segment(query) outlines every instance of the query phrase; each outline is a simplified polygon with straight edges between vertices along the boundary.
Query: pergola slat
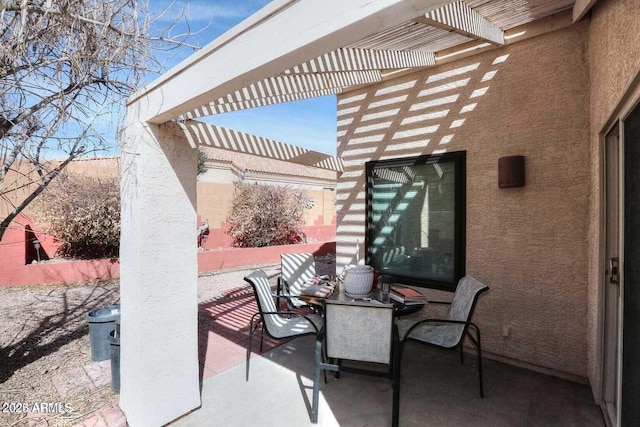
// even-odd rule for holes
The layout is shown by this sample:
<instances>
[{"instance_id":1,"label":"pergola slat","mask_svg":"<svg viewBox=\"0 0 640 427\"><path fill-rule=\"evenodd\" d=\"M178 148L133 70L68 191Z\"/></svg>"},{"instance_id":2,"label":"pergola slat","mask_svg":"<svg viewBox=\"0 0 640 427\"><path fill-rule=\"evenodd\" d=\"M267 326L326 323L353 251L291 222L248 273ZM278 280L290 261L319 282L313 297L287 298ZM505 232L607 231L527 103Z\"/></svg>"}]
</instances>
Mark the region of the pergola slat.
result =
<instances>
[{"instance_id":1,"label":"pergola slat","mask_svg":"<svg viewBox=\"0 0 640 427\"><path fill-rule=\"evenodd\" d=\"M504 31L481 15L462 1L458 1L446 5L432 11L415 20L429 25L452 30L463 35L486 41L495 45L505 45Z\"/></svg>"},{"instance_id":2,"label":"pergola slat","mask_svg":"<svg viewBox=\"0 0 640 427\"><path fill-rule=\"evenodd\" d=\"M342 92L342 88L330 88L321 90L295 93L269 97L259 97L253 98L247 101L226 103L222 104L213 103L196 109L180 117L179 120L191 119L229 112L270 105L330 95L338 94Z\"/></svg>"},{"instance_id":3,"label":"pergola slat","mask_svg":"<svg viewBox=\"0 0 640 427\"><path fill-rule=\"evenodd\" d=\"M272 77L253 84L229 94L208 105L196 109L180 117L180 120L189 119L262 106L340 93L346 87L377 82L381 81L380 69L423 67L435 65L435 58L432 52L358 49L338 49L315 59L306 62L284 72L284 74ZM308 70L321 70L327 72L309 73Z\"/></svg>"},{"instance_id":4,"label":"pergola slat","mask_svg":"<svg viewBox=\"0 0 640 427\"><path fill-rule=\"evenodd\" d=\"M262 137L256 137L246 133L214 125L193 120L177 123L183 131L190 145L194 148L198 145L205 145L223 149L277 160L288 161L293 163L335 171L343 172L342 159L336 157Z\"/></svg>"},{"instance_id":5,"label":"pergola slat","mask_svg":"<svg viewBox=\"0 0 640 427\"><path fill-rule=\"evenodd\" d=\"M253 91L253 87L263 88L262 93L266 92L266 97L284 96L292 93L318 91L342 87L340 81L349 81L353 84L366 84L379 82L381 78L379 70L364 70L362 71L351 71L307 74L301 74L279 75L261 81L248 86L248 91L244 91L240 90L218 99L215 103L219 104L232 103L238 103L251 100L254 98L248 94Z\"/></svg>"},{"instance_id":6,"label":"pergola slat","mask_svg":"<svg viewBox=\"0 0 640 427\"><path fill-rule=\"evenodd\" d=\"M308 73L308 69L320 69L324 71L342 72L347 71L357 71L391 69L401 68L422 67L426 67L435 65L435 60L432 52L412 50L407 51L343 48L331 52L301 64L285 71L284 74L295 74Z\"/></svg>"}]
</instances>

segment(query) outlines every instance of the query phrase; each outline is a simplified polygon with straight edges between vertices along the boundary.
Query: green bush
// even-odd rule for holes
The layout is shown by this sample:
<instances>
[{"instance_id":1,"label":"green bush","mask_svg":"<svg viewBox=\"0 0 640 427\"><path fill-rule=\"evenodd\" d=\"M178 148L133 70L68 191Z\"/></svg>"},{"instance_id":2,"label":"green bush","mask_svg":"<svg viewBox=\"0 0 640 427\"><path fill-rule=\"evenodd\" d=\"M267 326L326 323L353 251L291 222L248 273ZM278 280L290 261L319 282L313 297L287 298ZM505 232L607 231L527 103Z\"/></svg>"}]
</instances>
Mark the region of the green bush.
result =
<instances>
[{"instance_id":1,"label":"green bush","mask_svg":"<svg viewBox=\"0 0 640 427\"><path fill-rule=\"evenodd\" d=\"M303 241L303 233L301 228L304 222L306 212L310 207L310 199L303 193L297 192L288 187L280 186L236 183L231 210L227 220L231 227L227 232L232 238L234 247L260 247L298 243Z\"/></svg>"},{"instance_id":2,"label":"green bush","mask_svg":"<svg viewBox=\"0 0 640 427\"><path fill-rule=\"evenodd\" d=\"M94 258L117 257L119 252L120 228L120 199L119 178L99 178L81 175L65 175L58 177L41 196L37 204L38 218L43 224L47 232L63 243L58 250L58 256L90 259Z\"/></svg>"},{"instance_id":3,"label":"green bush","mask_svg":"<svg viewBox=\"0 0 640 427\"><path fill-rule=\"evenodd\" d=\"M198 148L197 167L197 176L201 176L200 175L205 173L208 169L206 165L207 157L206 153L200 148Z\"/></svg>"}]
</instances>

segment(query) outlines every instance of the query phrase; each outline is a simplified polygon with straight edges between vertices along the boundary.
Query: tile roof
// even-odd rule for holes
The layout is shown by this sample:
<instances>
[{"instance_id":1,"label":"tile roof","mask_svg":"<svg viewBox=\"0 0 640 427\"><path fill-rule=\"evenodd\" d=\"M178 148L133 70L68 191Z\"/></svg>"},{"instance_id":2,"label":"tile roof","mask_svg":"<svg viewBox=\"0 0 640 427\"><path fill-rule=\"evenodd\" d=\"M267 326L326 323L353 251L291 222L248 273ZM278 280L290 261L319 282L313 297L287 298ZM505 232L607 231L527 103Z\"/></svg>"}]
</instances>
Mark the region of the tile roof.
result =
<instances>
[{"instance_id":1,"label":"tile roof","mask_svg":"<svg viewBox=\"0 0 640 427\"><path fill-rule=\"evenodd\" d=\"M254 155L247 154L221 149L201 146L200 148L206 155L209 160L231 163L239 169L246 172L247 171L287 176L294 176L312 178L327 180L335 180L337 176L336 172L309 166L302 165L285 161L266 158Z\"/></svg>"}]
</instances>

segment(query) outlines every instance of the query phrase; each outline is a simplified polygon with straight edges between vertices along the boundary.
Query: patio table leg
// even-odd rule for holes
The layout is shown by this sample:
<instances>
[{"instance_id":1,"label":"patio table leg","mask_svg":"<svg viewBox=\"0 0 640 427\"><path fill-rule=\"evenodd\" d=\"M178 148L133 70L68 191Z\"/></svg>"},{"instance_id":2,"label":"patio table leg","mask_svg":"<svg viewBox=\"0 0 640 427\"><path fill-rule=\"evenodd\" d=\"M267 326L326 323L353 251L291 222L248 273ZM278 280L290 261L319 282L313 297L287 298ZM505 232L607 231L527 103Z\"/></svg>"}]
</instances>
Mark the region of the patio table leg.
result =
<instances>
[{"instance_id":1,"label":"patio table leg","mask_svg":"<svg viewBox=\"0 0 640 427\"><path fill-rule=\"evenodd\" d=\"M392 417L392 427L398 427L399 423L399 411L400 389L400 369L402 353L403 353L404 342L400 341L398 345L396 350L394 351L394 355L392 363L394 364L393 369L392 381L393 385L393 394Z\"/></svg>"}]
</instances>

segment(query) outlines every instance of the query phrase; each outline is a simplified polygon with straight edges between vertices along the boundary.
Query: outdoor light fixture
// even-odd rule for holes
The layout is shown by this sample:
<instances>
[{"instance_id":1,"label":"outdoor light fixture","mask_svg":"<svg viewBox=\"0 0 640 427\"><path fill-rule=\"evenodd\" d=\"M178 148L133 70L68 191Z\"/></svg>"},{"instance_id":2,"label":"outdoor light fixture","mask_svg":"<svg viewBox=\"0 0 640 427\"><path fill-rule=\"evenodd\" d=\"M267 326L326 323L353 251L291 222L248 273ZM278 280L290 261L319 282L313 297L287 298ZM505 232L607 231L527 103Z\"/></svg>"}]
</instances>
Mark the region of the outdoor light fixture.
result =
<instances>
[{"instance_id":1,"label":"outdoor light fixture","mask_svg":"<svg viewBox=\"0 0 640 427\"><path fill-rule=\"evenodd\" d=\"M525 156L508 156L506 157L502 157L498 159L498 188L525 187Z\"/></svg>"}]
</instances>

